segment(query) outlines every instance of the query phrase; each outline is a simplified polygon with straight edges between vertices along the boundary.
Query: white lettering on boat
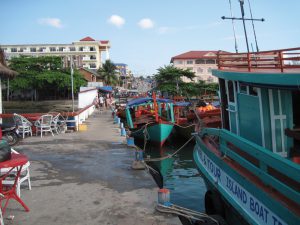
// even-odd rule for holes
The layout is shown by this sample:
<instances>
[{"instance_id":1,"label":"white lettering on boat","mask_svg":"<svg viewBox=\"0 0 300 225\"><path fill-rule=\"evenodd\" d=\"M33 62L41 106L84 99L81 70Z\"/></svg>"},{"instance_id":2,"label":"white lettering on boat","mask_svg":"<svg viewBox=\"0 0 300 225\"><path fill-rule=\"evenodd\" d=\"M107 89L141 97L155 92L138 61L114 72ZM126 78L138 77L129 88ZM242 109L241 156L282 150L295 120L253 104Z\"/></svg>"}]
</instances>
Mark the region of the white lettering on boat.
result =
<instances>
[{"instance_id":1,"label":"white lettering on boat","mask_svg":"<svg viewBox=\"0 0 300 225\"><path fill-rule=\"evenodd\" d=\"M229 194L234 201L241 207L243 211L251 217L257 224L274 225L288 225L281 220L278 216L262 203L255 197L246 190L236 181L226 173L217 166L205 153L200 150L199 149L198 153L200 161L203 167L215 182L218 185L228 194Z\"/></svg>"}]
</instances>

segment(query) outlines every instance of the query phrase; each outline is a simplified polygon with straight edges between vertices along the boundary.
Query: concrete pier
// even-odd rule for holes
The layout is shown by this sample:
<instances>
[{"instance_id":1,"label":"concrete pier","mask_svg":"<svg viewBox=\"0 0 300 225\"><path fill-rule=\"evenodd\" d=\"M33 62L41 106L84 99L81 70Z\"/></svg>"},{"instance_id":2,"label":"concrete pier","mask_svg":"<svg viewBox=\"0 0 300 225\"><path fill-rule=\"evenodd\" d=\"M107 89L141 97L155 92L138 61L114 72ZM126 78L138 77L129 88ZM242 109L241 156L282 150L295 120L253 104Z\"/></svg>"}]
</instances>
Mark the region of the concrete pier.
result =
<instances>
[{"instance_id":1,"label":"concrete pier","mask_svg":"<svg viewBox=\"0 0 300 225\"><path fill-rule=\"evenodd\" d=\"M31 210L26 213L21 206L11 199L4 218L14 215L14 220L5 220L5 224L16 224L29 225L36 224L51 225L55 224L90 225L140 225L177 225L181 224L177 217L156 212L154 208L157 200L157 187L149 174L145 171L132 170L131 165L134 158L134 150L125 146L125 137L121 137L118 125L114 123L109 110L101 113L97 111L87 121L87 131L69 133L52 136L48 135L42 138L38 137L29 137L21 141L14 149L29 156L31 164L32 191L22 187L21 192L21 197Z\"/></svg>"}]
</instances>

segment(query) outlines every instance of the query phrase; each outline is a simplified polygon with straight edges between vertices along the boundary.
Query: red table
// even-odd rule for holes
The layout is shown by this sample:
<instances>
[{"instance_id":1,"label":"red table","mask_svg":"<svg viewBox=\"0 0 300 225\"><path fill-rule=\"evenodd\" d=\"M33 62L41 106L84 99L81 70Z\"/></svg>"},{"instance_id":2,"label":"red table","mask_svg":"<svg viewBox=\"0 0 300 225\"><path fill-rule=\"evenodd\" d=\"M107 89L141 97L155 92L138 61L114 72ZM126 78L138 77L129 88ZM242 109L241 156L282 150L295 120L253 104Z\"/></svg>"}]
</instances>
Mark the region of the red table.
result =
<instances>
[{"instance_id":1,"label":"red table","mask_svg":"<svg viewBox=\"0 0 300 225\"><path fill-rule=\"evenodd\" d=\"M11 155L11 159L3 162L0 162L0 169L3 168L12 168L0 176L0 193L4 196L0 197L0 205L2 208L3 215L4 214L7 206L10 199L14 199L20 203L27 212L30 210L17 194L16 189L18 180L19 180L21 173L22 168L28 161L28 157L22 154L16 154L12 153ZM1 181L5 180L14 169L16 169L17 173L15 177L13 186L3 186ZM4 201L5 199L6 201L3 207L2 206L2 201Z\"/></svg>"}]
</instances>

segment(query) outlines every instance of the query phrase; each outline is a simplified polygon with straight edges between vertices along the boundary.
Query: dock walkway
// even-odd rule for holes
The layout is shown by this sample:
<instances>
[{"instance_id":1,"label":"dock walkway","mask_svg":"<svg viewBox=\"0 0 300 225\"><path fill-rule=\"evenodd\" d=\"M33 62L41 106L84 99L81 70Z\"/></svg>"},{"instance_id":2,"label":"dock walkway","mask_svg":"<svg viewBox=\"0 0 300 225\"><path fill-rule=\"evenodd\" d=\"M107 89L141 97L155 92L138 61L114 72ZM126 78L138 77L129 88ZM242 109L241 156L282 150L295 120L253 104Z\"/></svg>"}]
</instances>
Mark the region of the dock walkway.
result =
<instances>
[{"instance_id":1,"label":"dock walkway","mask_svg":"<svg viewBox=\"0 0 300 225\"><path fill-rule=\"evenodd\" d=\"M9 204L5 216L14 215L13 221L5 220L5 224L16 224L29 225L36 224L51 225L55 224L90 225L119 225L177 225L181 224L177 217L158 213L154 210L157 197L157 187L147 171L135 171L130 168L134 155L133 149L124 145L125 138L120 136L119 131L113 123L109 110L101 113L97 110L87 121L87 131L62 134L53 136L49 135L42 138L39 136L29 137L21 141L14 149L29 156L31 164L31 170L32 190L21 189L22 198L31 210L28 214L13 199Z\"/></svg>"}]
</instances>

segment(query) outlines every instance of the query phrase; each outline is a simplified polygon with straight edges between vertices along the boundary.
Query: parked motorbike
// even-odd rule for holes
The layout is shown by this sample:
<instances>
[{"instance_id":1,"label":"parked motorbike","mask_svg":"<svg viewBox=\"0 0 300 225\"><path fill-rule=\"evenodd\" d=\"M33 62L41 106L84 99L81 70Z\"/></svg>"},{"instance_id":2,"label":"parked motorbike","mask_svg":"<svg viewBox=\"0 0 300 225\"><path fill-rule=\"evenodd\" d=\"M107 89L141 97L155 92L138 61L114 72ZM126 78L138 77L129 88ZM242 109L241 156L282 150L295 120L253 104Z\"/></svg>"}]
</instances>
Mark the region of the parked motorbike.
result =
<instances>
[{"instance_id":1,"label":"parked motorbike","mask_svg":"<svg viewBox=\"0 0 300 225\"><path fill-rule=\"evenodd\" d=\"M2 130L2 140L6 140L9 145L12 146L18 143L21 137L19 134L19 131L15 124L0 124L0 126Z\"/></svg>"}]
</instances>

